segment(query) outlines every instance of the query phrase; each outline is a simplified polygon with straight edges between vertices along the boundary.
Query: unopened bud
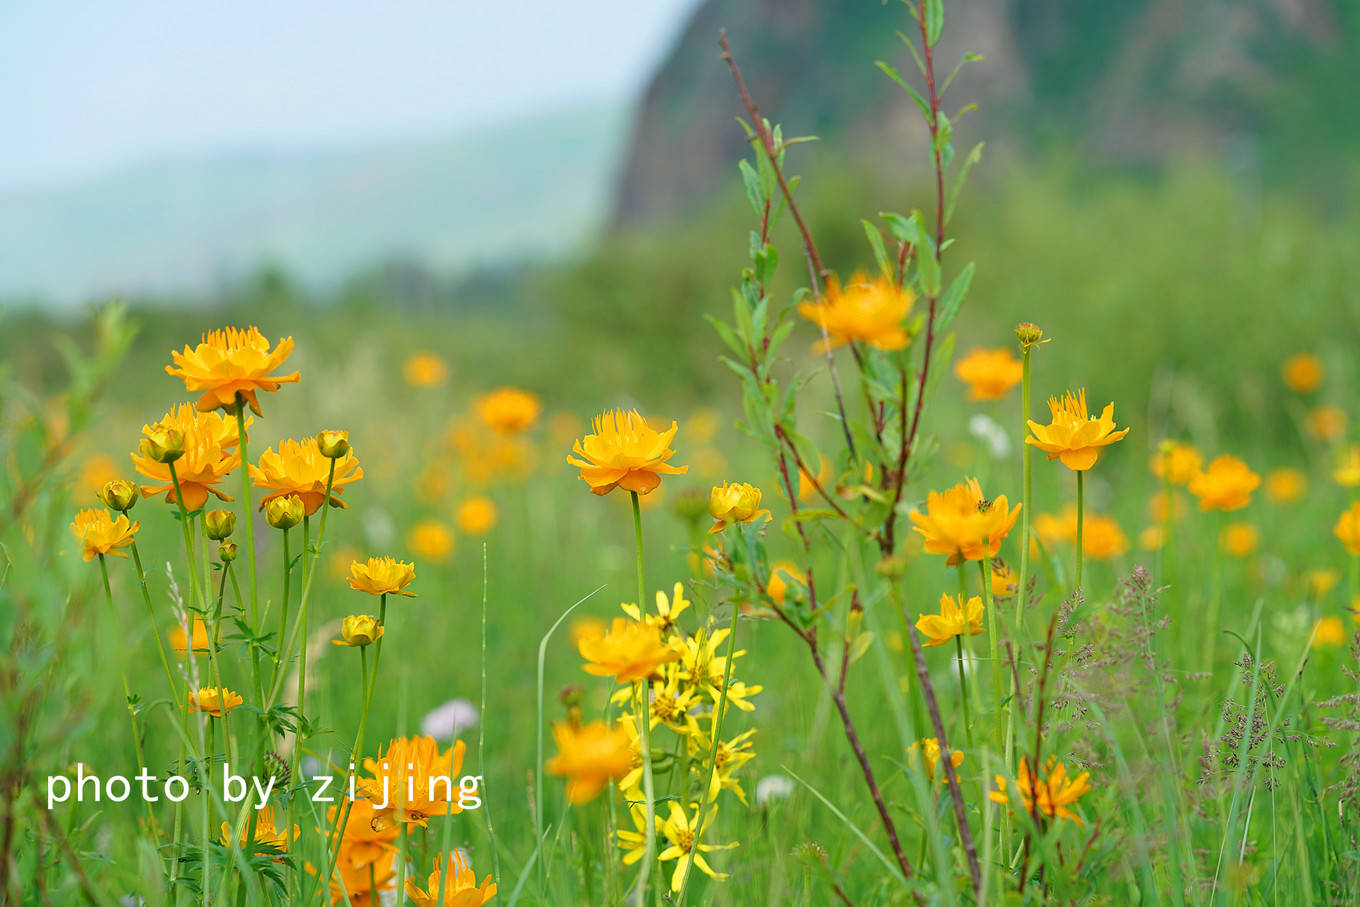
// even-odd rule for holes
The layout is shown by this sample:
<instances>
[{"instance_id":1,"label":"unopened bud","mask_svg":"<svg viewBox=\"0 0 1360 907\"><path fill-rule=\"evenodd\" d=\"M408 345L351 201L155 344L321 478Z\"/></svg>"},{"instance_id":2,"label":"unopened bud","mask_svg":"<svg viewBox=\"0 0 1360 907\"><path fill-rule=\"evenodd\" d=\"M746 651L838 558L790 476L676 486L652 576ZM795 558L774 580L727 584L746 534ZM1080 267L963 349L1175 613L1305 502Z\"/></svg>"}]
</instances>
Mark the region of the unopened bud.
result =
<instances>
[{"instance_id":1,"label":"unopened bud","mask_svg":"<svg viewBox=\"0 0 1360 907\"><path fill-rule=\"evenodd\" d=\"M99 500L110 509L117 512L125 512L131 509L140 497L140 491L139 486L132 482L120 478L107 482L98 494Z\"/></svg>"},{"instance_id":2,"label":"unopened bud","mask_svg":"<svg viewBox=\"0 0 1360 907\"><path fill-rule=\"evenodd\" d=\"M342 430L326 430L319 433L316 437L318 447L323 456L332 459L340 459L350 452L351 448L348 436L348 431Z\"/></svg>"},{"instance_id":3,"label":"unopened bud","mask_svg":"<svg viewBox=\"0 0 1360 907\"><path fill-rule=\"evenodd\" d=\"M235 528L236 516L234 512L222 509L217 509L208 512L205 516L205 527L207 534L210 539L219 541L227 538L233 534Z\"/></svg>"},{"instance_id":4,"label":"unopened bud","mask_svg":"<svg viewBox=\"0 0 1360 907\"><path fill-rule=\"evenodd\" d=\"M149 459L166 464L174 462L183 456L185 448L185 439L183 430L157 425L149 428L140 444L140 452Z\"/></svg>"},{"instance_id":5,"label":"unopened bud","mask_svg":"<svg viewBox=\"0 0 1360 907\"><path fill-rule=\"evenodd\" d=\"M265 505L265 512L266 522L272 527L283 530L291 529L302 521L304 514L304 506L301 499L297 494L275 497Z\"/></svg>"},{"instance_id":6,"label":"unopened bud","mask_svg":"<svg viewBox=\"0 0 1360 907\"><path fill-rule=\"evenodd\" d=\"M229 539L220 542L219 551L219 558L224 564L233 562L237 558L238 549L236 543Z\"/></svg>"},{"instance_id":7,"label":"unopened bud","mask_svg":"<svg viewBox=\"0 0 1360 907\"><path fill-rule=\"evenodd\" d=\"M1034 323L1028 322L1023 322L1016 326L1016 336L1023 350L1028 350L1032 347L1044 341L1042 329Z\"/></svg>"}]
</instances>

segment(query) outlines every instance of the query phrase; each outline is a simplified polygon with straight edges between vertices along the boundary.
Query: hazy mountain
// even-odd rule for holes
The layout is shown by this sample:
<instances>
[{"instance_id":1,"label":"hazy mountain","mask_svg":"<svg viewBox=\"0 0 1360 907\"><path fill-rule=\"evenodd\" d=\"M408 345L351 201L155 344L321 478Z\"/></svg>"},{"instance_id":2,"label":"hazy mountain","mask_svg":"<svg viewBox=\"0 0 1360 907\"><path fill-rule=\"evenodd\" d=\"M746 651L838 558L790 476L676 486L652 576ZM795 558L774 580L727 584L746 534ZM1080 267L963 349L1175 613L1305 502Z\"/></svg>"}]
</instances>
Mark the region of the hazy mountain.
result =
<instances>
[{"instance_id":1,"label":"hazy mountain","mask_svg":"<svg viewBox=\"0 0 1360 907\"><path fill-rule=\"evenodd\" d=\"M1214 156L1248 168L1274 162L1308 179L1323 162L1345 169L1360 128L1360 5L1353 0L945 0L946 25L935 63L942 79L966 50L981 53L986 60L965 67L943 105L950 116L966 103L980 105L961 125L955 144L962 153L977 138L988 138L993 151L1052 147L1096 163L1145 164L1180 155ZM723 27L763 116L784 125L786 135L819 135L843 161L901 171L923 164L924 125L911 100L874 67L874 60L887 60L919 86L922 80L896 34L914 25L902 3L871 0L704 0L649 85L637 116L615 202L614 223L626 226L681 214L735 175L734 162L748 150L736 117L746 117L726 65L718 60L717 37ZM803 171L825 151L799 151L797 169Z\"/></svg>"},{"instance_id":2,"label":"hazy mountain","mask_svg":"<svg viewBox=\"0 0 1360 907\"><path fill-rule=\"evenodd\" d=\"M588 242L606 214L626 111L598 107L441 139L300 153L238 154L150 163L75 185L0 195L0 300L71 305L87 298L116 294L195 293L270 266L311 288L324 291L356 273L395 259L410 260L442 273L511 259L558 254Z\"/></svg>"}]
</instances>

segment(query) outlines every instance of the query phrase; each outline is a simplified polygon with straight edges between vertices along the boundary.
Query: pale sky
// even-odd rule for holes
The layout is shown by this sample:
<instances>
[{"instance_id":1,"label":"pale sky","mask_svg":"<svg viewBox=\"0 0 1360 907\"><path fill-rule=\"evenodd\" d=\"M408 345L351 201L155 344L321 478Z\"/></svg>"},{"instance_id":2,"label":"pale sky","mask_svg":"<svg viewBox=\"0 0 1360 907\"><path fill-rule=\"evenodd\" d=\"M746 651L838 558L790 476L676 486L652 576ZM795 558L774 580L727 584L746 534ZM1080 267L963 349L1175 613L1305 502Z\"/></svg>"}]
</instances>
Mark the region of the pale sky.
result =
<instances>
[{"instance_id":1,"label":"pale sky","mask_svg":"<svg viewBox=\"0 0 1360 907\"><path fill-rule=\"evenodd\" d=\"M149 160L200 154L314 148L444 134L561 107L636 96L698 0L482 0L3 0L0 4L0 31L6 51L0 61L0 190L69 183Z\"/></svg>"}]
</instances>

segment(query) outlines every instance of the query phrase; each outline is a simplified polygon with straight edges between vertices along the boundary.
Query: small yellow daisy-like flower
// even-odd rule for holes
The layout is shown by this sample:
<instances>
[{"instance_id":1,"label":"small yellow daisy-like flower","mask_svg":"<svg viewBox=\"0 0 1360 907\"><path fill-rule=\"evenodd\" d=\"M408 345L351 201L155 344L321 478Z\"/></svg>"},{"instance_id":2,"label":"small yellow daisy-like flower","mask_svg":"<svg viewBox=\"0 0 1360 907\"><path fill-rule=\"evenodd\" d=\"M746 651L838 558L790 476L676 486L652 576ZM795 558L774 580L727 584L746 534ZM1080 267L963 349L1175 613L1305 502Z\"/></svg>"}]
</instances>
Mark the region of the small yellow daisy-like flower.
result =
<instances>
[{"instance_id":1,"label":"small yellow daisy-like flower","mask_svg":"<svg viewBox=\"0 0 1360 907\"><path fill-rule=\"evenodd\" d=\"M609 726L600 720L589 724L574 726L570 723L558 723L553 726L553 734L559 753L545 764L545 771L551 775L568 777L567 795L571 803L578 804L594 799L611 779L621 779L630 771L632 756L631 738L626 728L620 725Z\"/></svg>"},{"instance_id":2,"label":"small yellow daisy-like flower","mask_svg":"<svg viewBox=\"0 0 1360 907\"><path fill-rule=\"evenodd\" d=\"M489 498L482 496L474 496L465 499L459 503L455 513L455 518L459 529L467 535L476 536L486 534L496 525L498 513L495 503Z\"/></svg>"},{"instance_id":3,"label":"small yellow daisy-like flower","mask_svg":"<svg viewBox=\"0 0 1360 907\"><path fill-rule=\"evenodd\" d=\"M122 549L130 546L140 526L139 522L130 522L126 514L120 514L114 519L107 511L100 509L84 509L77 513L70 525L71 531L81 543L83 560L88 562L100 555L127 557Z\"/></svg>"},{"instance_id":4,"label":"small yellow daisy-like flower","mask_svg":"<svg viewBox=\"0 0 1360 907\"><path fill-rule=\"evenodd\" d=\"M344 618L342 622L341 633L342 638L338 640L332 640L332 644L339 646L365 647L375 642L384 635L385 629L376 617L369 615L351 615Z\"/></svg>"},{"instance_id":5,"label":"small yellow daisy-like flower","mask_svg":"<svg viewBox=\"0 0 1360 907\"><path fill-rule=\"evenodd\" d=\"M1075 396L1069 390L1061 400L1055 397L1049 399L1051 422L1047 427L1032 420L1028 422L1031 433L1025 442L1047 453L1049 460L1060 459L1063 464L1074 471L1087 471L1095 465L1103 448L1124 438L1130 429L1116 429L1113 413L1113 403L1107 404L1098 419L1088 416L1085 390L1081 389Z\"/></svg>"},{"instance_id":6,"label":"small yellow daisy-like flower","mask_svg":"<svg viewBox=\"0 0 1360 907\"><path fill-rule=\"evenodd\" d=\"M414 553L425 560L438 563L447 560L454 550L454 537L449 528L443 523L437 520L426 520L414 526L407 534L406 544Z\"/></svg>"},{"instance_id":7,"label":"small yellow daisy-like flower","mask_svg":"<svg viewBox=\"0 0 1360 907\"><path fill-rule=\"evenodd\" d=\"M1003 399L1008 391L1022 381L1022 365L1008 348L990 350L975 348L955 364L954 370L957 377L969 386L969 400L986 401Z\"/></svg>"},{"instance_id":8,"label":"small yellow daisy-like flower","mask_svg":"<svg viewBox=\"0 0 1360 907\"><path fill-rule=\"evenodd\" d=\"M1271 470L1265 477L1264 490L1267 498L1276 503L1293 503L1303 498L1308 488L1307 474L1297 468L1283 467Z\"/></svg>"},{"instance_id":9,"label":"small yellow daisy-like flower","mask_svg":"<svg viewBox=\"0 0 1360 907\"><path fill-rule=\"evenodd\" d=\"M1223 528L1219 540L1221 549L1232 556L1239 557L1247 557L1254 553L1259 547L1261 538L1259 530L1253 524L1244 522L1235 522Z\"/></svg>"},{"instance_id":10,"label":"small yellow daisy-like flower","mask_svg":"<svg viewBox=\"0 0 1360 907\"><path fill-rule=\"evenodd\" d=\"M765 522L771 519L770 511L760 508L762 493L759 488L748 483L724 483L711 489L709 504L709 513L716 520L709 533L721 532L730 523L749 523L764 518Z\"/></svg>"},{"instance_id":11,"label":"small yellow daisy-like flower","mask_svg":"<svg viewBox=\"0 0 1360 907\"><path fill-rule=\"evenodd\" d=\"M1208 468L1194 477L1189 484L1189 490L1199 499L1199 506L1202 511L1215 510L1231 511L1246 507L1249 503L1251 494L1259 485L1262 480L1244 462L1234 457L1224 455L1216 458L1210 463Z\"/></svg>"},{"instance_id":12,"label":"small yellow daisy-like flower","mask_svg":"<svg viewBox=\"0 0 1360 907\"><path fill-rule=\"evenodd\" d=\"M405 881L405 892L418 907L481 907L491 901L497 893L497 887L490 874L478 885L476 875L465 856L456 851L449 854L448 864L449 878L442 881L441 863L439 854L434 857L434 867L423 887L410 878ZM444 891L444 899L441 906L439 899L441 884Z\"/></svg>"},{"instance_id":13,"label":"small yellow daisy-like flower","mask_svg":"<svg viewBox=\"0 0 1360 907\"><path fill-rule=\"evenodd\" d=\"M593 494L604 495L618 487L637 494L648 494L659 485L661 475L682 474L689 470L687 466L674 466L666 462L676 453L669 446L677 430L674 420L666 431L656 431L635 411L614 410L596 417L593 423L593 432L575 443L567 462L579 468L581 479L590 485Z\"/></svg>"},{"instance_id":14,"label":"small yellow daisy-like flower","mask_svg":"<svg viewBox=\"0 0 1360 907\"><path fill-rule=\"evenodd\" d=\"M537 396L529 392L512 387L503 387L483 395L474 402L474 410L483 424L494 431L506 434L518 434L530 428L538 419L541 411L541 402Z\"/></svg>"},{"instance_id":15,"label":"small yellow daisy-like flower","mask_svg":"<svg viewBox=\"0 0 1360 907\"><path fill-rule=\"evenodd\" d=\"M1018 795L1026 813L1038 813L1049 818L1065 818L1084 826L1083 820L1067 808L1075 803L1084 794L1090 791L1089 773L1082 773L1074 779L1069 778L1063 764L1057 762L1055 757L1049 757L1044 776L1035 779L1027 759L1021 759L1016 786ZM995 779L999 790L989 792L990 799L1003 805L1010 804L1006 779L999 775Z\"/></svg>"},{"instance_id":16,"label":"small yellow daisy-like flower","mask_svg":"<svg viewBox=\"0 0 1360 907\"><path fill-rule=\"evenodd\" d=\"M673 633L678 616L689 607L691 602L684 597L684 588L682 582L677 582L673 585L672 595L668 598L665 592L658 590L655 597L655 613L643 616L635 603L621 603L621 610L635 621L643 621L656 627L663 636Z\"/></svg>"},{"instance_id":17,"label":"small yellow daisy-like flower","mask_svg":"<svg viewBox=\"0 0 1360 907\"><path fill-rule=\"evenodd\" d=\"M1333 474L1334 479L1339 486L1350 488L1360 486L1360 444L1349 444Z\"/></svg>"},{"instance_id":18,"label":"small yellow daisy-like flower","mask_svg":"<svg viewBox=\"0 0 1360 907\"><path fill-rule=\"evenodd\" d=\"M1344 434L1348 421L1346 412L1337 406L1320 406L1309 412L1306 418L1306 425L1310 434L1319 441L1332 441L1338 439Z\"/></svg>"},{"instance_id":19,"label":"small yellow daisy-like flower","mask_svg":"<svg viewBox=\"0 0 1360 907\"><path fill-rule=\"evenodd\" d=\"M348 581L350 588L373 595L398 594L415 598L415 593L407 590L407 586L415 579L415 564L399 561L390 557L371 557L365 562L354 561L350 564Z\"/></svg>"},{"instance_id":20,"label":"small yellow daisy-like flower","mask_svg":"<svg viewBox=\"0 0 1360 907\"><path fill-rule=\"evenodd\" d=\"M928 494L925 512L913 511L908 515L916 531L925 538L924 550L929 553L948 555L948 565L955 565L961 560L981 560L998 555L1002 541L1012 529L1020 511L1021 504L1009 510L1007 497L1002 495L990 501L984 498L977 479L971 478L943 492L932 491Z\"/></svg>"},{"instance_id":21,"label":"small yellow daisy-like flower","mask_svg":"<svg viewBox=\"0 0 1360 907\"><path fill-rule=\"evenodd\" d=\"M1172 485L1184 485L1200 471L1202 464L1202 458L1197 449L1188 442L1163 441L1158 451L1151 456L1149 466L1152 473L1158 480L1167 477Z\"/></svg>"},{"instance_id":22,"label":"small yellow daisy-like flower","mask_svg":"<svg viewBox=\"0 0 1360 907\"><path fill-rule=\"evenodd\" d=\"M1129 541L1113 518L1103 515L1087 515L1084 520L1082 542L1083 555L1091 560L1108 560L1126 553L1129 547Z\"/></svg>"},{"instance_id":23,"label":"small yellow daisy-like flower","mask_svg":"<svg viewBox=\"0 0 1360 907\"><path fill-rule=\"evenodd\" d=\"M277 452L270 448L261 453L258 466L248 466L254 486L269 491L260 501L259 509L263 510L272 499L288 495L296 495L301 498L307 515L312 515L325 503L328 480L331 486L329 502L332 507L347 507L340 497L346 486L363 478L363 470L351 452L333 459L321 453L316 437L310 437L301 442L290 439L281 442ZM333 463L335 477L330 478Z\"/></svg>"},{"instance_id":24,"label":"small yellow daisy-like flower","mask_svg":"<svg viewBox=\"0 0 1360 907\"><path fill-rule=\"evenodd\" d=\"M1289 357L1282 366L1281 375L1286 385L1295 392L1301 394L1313 392L1321 385L1324 375L1322 363L1317 356L1307 353L1301 353Z\"/></svg>"},{"instance_id":25,"label":"small yellow daisy-like flower","mask_svg":"<svg viewBox=\"0 0 1360 907\"><path fill-rule=\"evenodd\" d=\"M441 384L447 379L448 369L444 360L436 354L428 352L419 352L408 357L403 368L403 375L407 383L412 387L423 388L433 387Z\"/></svg>"},{"instance_id":26,"label":"small yellow daisy-like flower","mask_svg":"<svg viewBox=\"0 0 1360 907\"><path fill-rule=\"evenodd\" d=\"M188 694L187 711L192 712L202 712L215 717L222 717L244 702L240 695L226 688L204 687Z\"/></svg>"},{"instance_id":27,"label":"small yellow daisy-like flower","mask_svg":"<svg viewBox=\"0 0 1360 907\"><path fill-rule=\"evenodd\" d=\"M890 276L882 274L871 280L865 272L857 271L844 287L835 276L829 277L823 300L800 303L799 313L826 331L826 338L813 347L818 353L849 343L859 342L886 351L904 349L912 339L904 323L915 300L914 292L909 288L900 287Z\"/></svg>"},{"instance_id":28,"label":"small yellow daisy-like flower","mask_svg":"<svg viewBox=\"0 0 1360 907\"><path fill-rule=\"evenodd\" d=\"M427 818L462 813L463 807L459 804L458 781L466 750L466 744L460 740L441 754L436 740L431 735L393 738L377 758L364 759L364 770L372 777L359 779L357 784L360 795L375 801L374 818L428 827Z\"/></svg>"},{"instance_id":29,"label":"small yellow daisy-like flower","mask_svg":"<svg viewBox=\"0 0 1360 907\"><path fill-rule=\"evenodd\" d=\"M940 613L923 615L916 621L916 629L927 638L923 646L940 646L963 634L980 635L983 631L984 606L981 597L975 596L968 599L961 608L957 600L947 593L940 596Z\"/></svg>"},{"instance_id":30,"label":"small yellow daisy-like flower","mask_svg":"<svg viewBox=\"0 0 1360 907\"><path fill-rule=\"evenodd\" d=\"M657 855L657 860L663 863L676 859L676 865L671 877L671 891L678 892L682 885L691 860L695 867L717 881L725 881L729 876L725 873L718 873L709 864L703 854L714 851L732 849L739 845L735 842L728 844L713 844L701 843L704 834L716 817L718 809L716 804L711 805L704 817L703 825L697 829L699 806L691 803L690 811L696 815L692 822L685 809L675 800L669 800L669 816L664 820L657 816L658 829L670 844Z\"/></svg>"},{"instance_id":31,"label":"small yellow daisy-like flower","mask_svg":"<svg viewBox=\"0 0 1360 907\"><path fill-rule=\"evenodd\" d=\"M920 765L924 756L924 770L928 780L933 782L936 777L936 771L940 764L942 751L938 738L934 737L920 739L907 750L913 766ZM950 761L953 767L957 769L964 762L964 753L959 750L951 750Z\"/></svg>"},{"instance_id":32,"label":"small yellow daisy-like flower","mask_svg":"<svg viewBox=\"0 0 1360 907\"><path fill-rule=\"evenodd\" d=\"M582 638L578 644L579 653L588 661L582 668L588 673L597 676L614 676L620 684L646 679L662 665L680 659L682 654L678 649L663 642L658 628L652 624L616 617L605 635Z\"/></svg>"},{"instance_id":33,"label":"small yellow daisy-like flower","mask_svg":"<svg viewBox=\"0 0 1360 907\"><path fill-rule=\"evenodd\" d=\"M292 337L283 338L271 352L269 342L255 326L244 329L228 328L204 334L200 343L192 349L186 345L182 353L172 351L173 366L165 367L168 374L182 378L189 392L203 392L197 403L197 410L206 412L221 408L234 415L238 394L257 416L262 415L257 398L257 391L276 392L283 383L297 383L300 379L298 371L287 375L272 375L294 349Z\"/></svg>"},{"instance_id":34,"label":"small yellow daisy-like flower","mask_svg":"<svg viewBox=\"0 0 1360 907\"><path fill-rule=\"evenodd\" d=\"M159 484L142 486L141 492L148 497L164 492L168 503L177 503L175 480L183 493L185 510L192 512L202 509L210 493L225 501L233 500L216 487L226 475L240 466L238 427L235 419L227 419L217 412L199 412L187 403L166 414L157 424L143 426L144 439L140 453L132 454L132 460L138 472ZM148 441L174 433L182 439L183 455L173 460L174 474L173 478L169 463L157 458L158 452Z\"/></svg>"},{"instance_id":35,"label":"small yellow daisy-like flower","mask_svg":"<svg viewBox=\"0 0 1360 907\"><path fill-rule=\"evenodd\" d=\"M1311 633L1310 646L1314 649L1320 649L1326 647L1334 647L1344 645L1346 641L1346 632L1343 622L1338 618L1329 616L1318 619L1315 623Z\"/></svg>"},{"instance_id":36,"label":"small yellow daisy-like flower","mask_svg":"<svg viewBox=\"0 0 1360 907\"><path fill-rule=\"evenodd\" d=\"M1342 513L1334 527L1334 535L1342 541L1348 553L1355 555L1360 555L1360 502L1354 502L1347 510Z\"/></svg>"}]
</instances>

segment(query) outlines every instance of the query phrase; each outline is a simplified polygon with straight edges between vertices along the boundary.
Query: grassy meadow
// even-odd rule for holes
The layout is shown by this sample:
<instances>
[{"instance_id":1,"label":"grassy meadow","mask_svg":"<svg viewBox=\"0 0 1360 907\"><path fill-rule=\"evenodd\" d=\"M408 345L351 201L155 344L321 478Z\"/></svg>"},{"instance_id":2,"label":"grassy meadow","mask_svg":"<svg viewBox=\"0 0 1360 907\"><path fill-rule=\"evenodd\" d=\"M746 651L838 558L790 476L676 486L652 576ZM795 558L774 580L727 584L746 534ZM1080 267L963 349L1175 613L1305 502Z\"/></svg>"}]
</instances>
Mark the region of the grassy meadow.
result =
<instances>
[{"instance_id":1,"label":"grassy meadow","mask_svg":"<svg viewBox=\"0 0 1360 907\"><path fill-rule=\"evenodd\" d=\"M11 904L955 904L1350 904L1360 890L1360 458L1356 361L1360 220L1197 161L1152 174L1097 174L1055 158L979 162L951 201L970 149L954 149L935 70L940 4L926 1L909 24L923 71L899 61L936 142L903 152L928 156L942 178L902 186L857 179L846 149L791 143L771 123L747 119L753 146L726 195L696 221L603 240L586 256L401 295L379 278L317 300L276 277L201 300L131 300L68 319L3 312L0 414L0 898ZM461 813L419 790L377 807L382 757L409 753L415 778L481 776ZM183 802L59 798L82 774L134 776L186 777ZM223 764L270 787L269 817L224 798ZM314 802L323 775L342 789L355 762L356 799ZM209 336L256 324L259 335Z\"/></svg>"}]
</instances>

